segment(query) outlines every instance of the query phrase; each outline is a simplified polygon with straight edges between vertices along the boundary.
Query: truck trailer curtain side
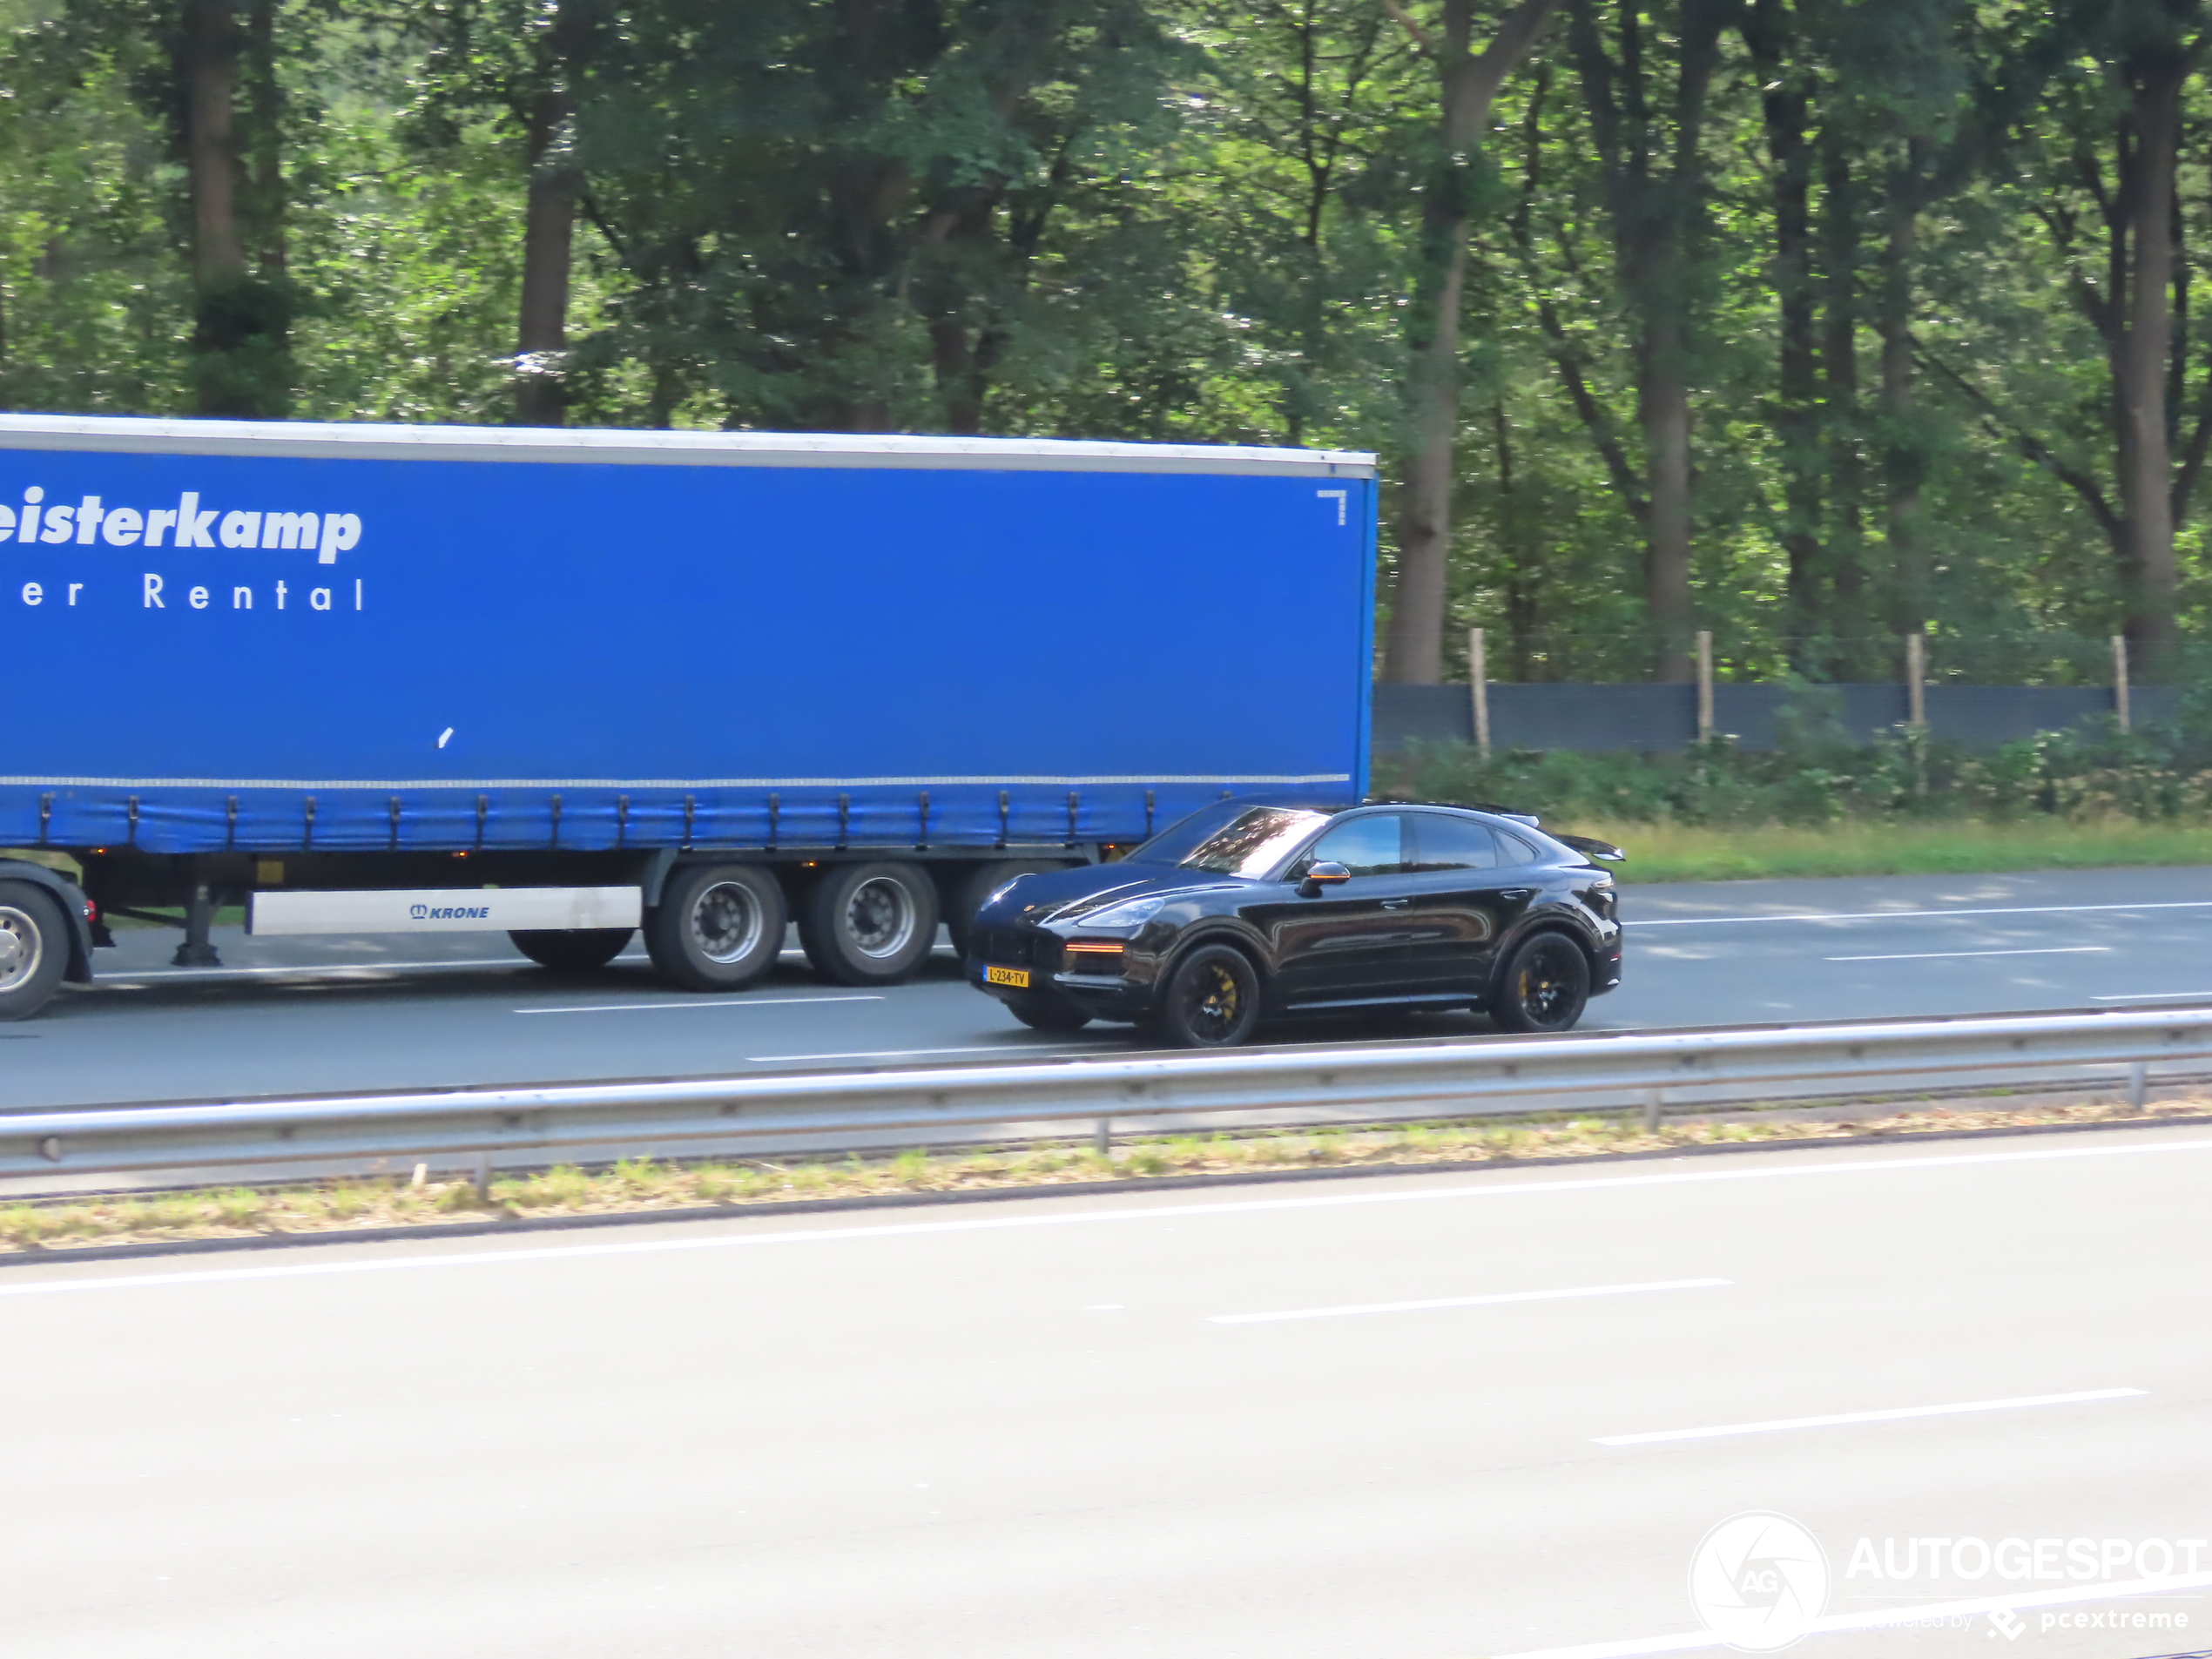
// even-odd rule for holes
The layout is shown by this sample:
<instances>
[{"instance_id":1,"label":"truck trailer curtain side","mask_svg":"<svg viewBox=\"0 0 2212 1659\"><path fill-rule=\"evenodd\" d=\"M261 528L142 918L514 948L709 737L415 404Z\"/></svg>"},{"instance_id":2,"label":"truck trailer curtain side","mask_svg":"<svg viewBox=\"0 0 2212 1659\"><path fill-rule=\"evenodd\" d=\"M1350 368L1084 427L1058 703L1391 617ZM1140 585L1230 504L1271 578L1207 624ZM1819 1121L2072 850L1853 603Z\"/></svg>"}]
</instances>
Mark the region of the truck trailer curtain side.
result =
<instances>
[{"instance_id":1,"label":"truck trailer curtain side","mask_svg":"<svg viewBox=\"0 0 2212 1659\"><path fill-rule=\"evenodd\" d=\"M1374 462L1366 454L1022 441L293 425L0 416L0 593L12 656L43 693L0 748L0 846L72 853L98 901L159 906L290 889L637 885L650 912L674 867L722 852L766 863L803 852L986 863L1022 848L1096 857L1227 792L1345 802L1366 792L1375 516ZM498 873L423 880L422 855L496 857ZM961 902L938 870L941 909Z\"/></svg>"}]
</instances>

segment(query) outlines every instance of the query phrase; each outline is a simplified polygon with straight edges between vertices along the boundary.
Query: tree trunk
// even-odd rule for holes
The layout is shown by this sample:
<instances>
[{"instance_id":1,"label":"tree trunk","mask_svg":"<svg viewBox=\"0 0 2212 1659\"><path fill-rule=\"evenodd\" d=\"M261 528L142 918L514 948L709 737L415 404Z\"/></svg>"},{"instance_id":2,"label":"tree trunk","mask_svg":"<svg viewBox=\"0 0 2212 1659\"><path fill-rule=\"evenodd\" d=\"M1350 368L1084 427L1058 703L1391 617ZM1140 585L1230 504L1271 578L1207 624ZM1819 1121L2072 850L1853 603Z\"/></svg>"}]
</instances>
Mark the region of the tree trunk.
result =
<instances>
[{"instance_id":1,"label":"tree trunk","mask_svg":"<svg viewBox=\"0 0 2212 1659\"><path fill-rule=\"evenodd\" d=\"M1647 612L1656 635L1658 652L1655 677L1662 681L1687 680L1693 672L1687 651L1693 629L1691 594L1691 421L1683 332L1676 318L1663 315L1647 324L1638 353L1638 417L1646 455L1649 506L1647 528L1645 571Z\"/></svg>"},{"instance_id":2,"label":"tree trunk","mask_svg":"<svg viewBox=\"0 0 2212 1659\"><path fill-rule=\"evenodd\" d=\"M1492 104L1505 76L1533 43L1557 0L1521 0L1480 57L1471 52L1474 0L1445 0L1443 30L1435 45L1441 104L1439 162L1425 192L1420 234L1420 267L1407 327L1409 440L1397 526L1398 561L1382 678L1396 683L1433 684L1440 678L1447 583L1455 443L1460 414L1460 327L1475 165Z\"/></svg>"},{"instance_id":3,"label":"tree trunk","mask_svg":"<svg viewBox=\"0 0 2212 1659\"><path fill-rule=\"evenodd\" d=\"M2176 640L2177 575L2171 504L2172 468L2166 401L2168 357L2174 346L2169 298L2173 279L2173 221L2180 133L2180 92L2190 67L2188 55L2175 49L2130 64L2132 158L2124 135L2121 157L2126 234L2131 253L2123 321L2114 345L2113 373L2118 408L2117 456L2124 534L2121 575L2128 636L2153 671L2167 664Z\"/></svg>"},{"instance_id":4,"label":"tree trunk","mask_svg":"<svg viewBox=\"0 0 2212 1659\"><path fill-rule=\"evenodd\" d=\"M1824 386L1821 413L1831 475L1832 519L1825 551L1831 591L1822 631L1831 641L1820 667L1824 678L1842 678L1866 671L1863 497L1865 481L1860 444L1858 347L1859 310L1858 277L1859 239L1857 181L1852 174L1853 137L1832 118L1824 124L1822 138L1823 206L1821 227L1822 356Z\"/></svg>"},{"instance_id":5,"label":"tree trunk","mask_svg":"<svg viewBox=\"0 0 2212 1659\"><path fill-rule=\"evenodd\" d=\"M1777 404L1774 420L1782 455L1784 509L1779 537L1786 559L1791 660L1802 671L1804 639L1823 631L1823 486L1811 207L1811 148L1808 142L1809 98L1790 60L1795 38L1783 0L1754 0L1743 30L1762 84L1762 113L1772 175L1775 247L1771 269L1778 314Z\"/></svg>"},{"instance_id":6,"label":"tree trunk","mask_svg":"<svg viewBox=\"0 0 2212 1659\"><path fill-rule=\"evenodd\" d=\"M1878 326L1881 341L1881 440L1885 529L1891 560L1892 599L1885 620L1892 632L1902 636L1924 631L1932 608L1929 563L1919 528L1925 460L1918 425L1912 330L1920 179L1925 168L1924 140L1908 140L1904 166L1892 175L1889 192L1887 232L1882 251Z\"/></svg>"},{"instance_id":7,"label":"tree trunk","mask_svg":"<svg viewBox=\"0 0 2212 1659\"><path fill-rule=\"evenodd\" d=\"M233 0L187 0L180 18L179 78L192 210L194 319L192 361L195 408L203 416L280 419L288 412L291 374L288 349L288 308L281 285L259 280L250 267L239 210L243 180L235 124L245 39Z\"/></svg>"},{"instance_id":8,"label":"tree trunk","mask_svg":"<svg viewBox=\"0 0 2212 1659\"><path fill-rule=\"evenodd\" d=\"M562 0L547 37L547 62L542 65L543 78L528 106L525 137L528 173L515 391L517 421L524 426L555 427L564 423L569 400L566 321L571 281L574 230L583 180L577 159L573 82L579 65L582 28L580 0Z\"/></svg>"}]
</instances>

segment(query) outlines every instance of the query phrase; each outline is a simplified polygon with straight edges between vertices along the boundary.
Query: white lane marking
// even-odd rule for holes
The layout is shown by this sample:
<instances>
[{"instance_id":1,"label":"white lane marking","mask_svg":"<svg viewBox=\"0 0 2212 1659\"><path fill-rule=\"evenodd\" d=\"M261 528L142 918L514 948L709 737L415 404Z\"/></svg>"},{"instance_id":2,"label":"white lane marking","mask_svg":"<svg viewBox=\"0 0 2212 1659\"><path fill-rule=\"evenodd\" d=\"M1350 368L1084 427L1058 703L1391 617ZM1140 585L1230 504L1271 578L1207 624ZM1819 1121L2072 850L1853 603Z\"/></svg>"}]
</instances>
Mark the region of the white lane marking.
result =
<instances>
[{"instance_id":1,"label":"white lane marking","mask_svg":"<svg viewBox=\"0 0 2212 1659\"><path fill-rule=\"evenodd\" d=\"M1730 1286L1731 1280L1706 1278L1514 1292L1276 1312L1208 1316L1208 1323L1235 1325L1484 1306L1640 1293Z\"/></svg>"},{"instance_id":2,"label":"white lane marking","mask_svg":"<svg viewBox=\"0 0 2212 1659\"><path fill-rule=\"evenodd\" d=\"M706 1008L740 1008L806 1003L878 1001L887 1000L880 994L861 994L744 999L734 997L700 996L678 1001L642 1002L607 1005L569 1005L515 1008L510 1011L520 1015L577 1014Z\"/></svg>"},{"instance_id":3,"label":"white lane marking","mask_svg":"<svg viewBox=\"0 0 2212 1659\"><path fill-rule=\"evenodd\" d=\"M2212 991L2174 991L2152 993L2095 995L2090 1000L2119 1001L2155 1001L2191 999L2212 997Z\"/></svg>"},{"instance_id":4,"label":"white lane marking","mask_svg":"<svg viewBox=\"0 0 2212 1659\"><path fill-rule=\"evenodd\" d=\"M1364 1191L915 1222L518 1248L492 1247L477 1251L104 1277L84 1275L9 1285L17 1271L44 1271L50 1264L0 1270L0 1298L91 1291L671 1253L712 1250L1142 1222L1437 1202L1858 1174L1892 1173L2096 1158L2212 1151L2212 1136L2115 1144L2037 1148L2015 1151L1817 1162L1734 1170L1699 1170L1621 1177L1569 1177L1406 1190ZM1050 1196L1049 1188L1008 1193L1008 1197Z\"/></svg>"},{"instance_id":5,"label":"white lane marking","mask_svg":"<svg viewBox=\"0 0 2212 1659\"><path fill-rule=\"evenodd\" d=\"M872 1058L892 1058L941 1055L988 1053L1029 1059L1059 1057L1099 1052L1100 1049L1042 1050L1022 1049L1003 1043L963 1047L911 1049L883 1051L861 1051L750 1056L745 1057L749 1062L853 1060Z\"/></svg>"},{"instance_id":6,"label":"white lane marking","mask_svg":"<svg viewBox=\"0 0 2212 1659\"><path fill-rule=\"evenodd\" d=\"M2034 1396L1866 1411L1683 1429L1593 1437L1595 1444L1620 1447L1729 1437L1779 1432L2146 1397L2148 1391L2134 1387L2117 1387Z\"/></svg>"},{"instance_id":7,"label":"white lane marking","mask_svg":"<svg viewBox=\"0 0 2212 1659\"><path fill-rule=\"evenodd\" d=\"M1638 928L1668 926L1760 922L1829 921L1965 916L2126 912L2185 908L2212 908L2212 900L1974 908L1953 908L1868 913L1811 913L1770 915L1637 919L1632 916L1623 918L1627 925Z\"/></svg>"},{"instance_id":8,"label":"white lane marking","mask_svg":"<svg viewBox=\"0 0 2212 1659\"><path fill-rule=\"evenodd\" d=\"M1803 1629L1807 1635L1902 1625L1932 1624L1952 1619L2024 1609L2155 1595L2162 1595L2212 1587L2212 1571L2082 1584L1995 1596L1829 1615L1807 1622ZM1709 1629L1664 1635L1524 1651L1501 1659L1641 1659L1644 1656L1696 1651L1728 1646L1727 1635Z\"/></svg>"},{"instance_id":9,"label":"white lane marking","mask_svg":"<svg viewBox=\"0 0 2212 1659\"><path fill-rule=\"evenodd\" d=\"M2114 947L2085 946L2065 948L2038 948L1830 956L1823 959L1831 962L1948 959L1974 957L2020 956L2035 954L2109 953Z\"/></svg>"}]
</instances>

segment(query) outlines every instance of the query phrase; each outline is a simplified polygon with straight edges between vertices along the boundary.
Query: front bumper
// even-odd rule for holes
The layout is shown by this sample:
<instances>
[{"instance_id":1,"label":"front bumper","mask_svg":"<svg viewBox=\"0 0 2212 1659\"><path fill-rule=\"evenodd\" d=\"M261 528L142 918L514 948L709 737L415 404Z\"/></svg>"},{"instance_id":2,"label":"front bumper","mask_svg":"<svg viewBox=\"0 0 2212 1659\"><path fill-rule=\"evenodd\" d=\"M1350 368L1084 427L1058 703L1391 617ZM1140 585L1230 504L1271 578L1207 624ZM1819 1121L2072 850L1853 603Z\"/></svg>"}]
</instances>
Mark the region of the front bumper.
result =
<instances>
[{"instance_id":1,"label":"front bumper","mask_svg":"<svg viewBox=\"0 0 2212 1659\"><path fill-rule=\"evenodd\" d=\"M1041 996L1069 1001L1101 1020L1131 1020L1140 1016L1150 1008L1153 988L1150 959L1128 951L1117 972L1084 971L1093 965L1070 957L1061 935L1042 927L980 924L972 932L964 971L968 984L1004 1001ZM990 968L1013 968L1028 973L1029 984L1023 988L990 982L986 974Z\"/></svg>"}]
</instances>

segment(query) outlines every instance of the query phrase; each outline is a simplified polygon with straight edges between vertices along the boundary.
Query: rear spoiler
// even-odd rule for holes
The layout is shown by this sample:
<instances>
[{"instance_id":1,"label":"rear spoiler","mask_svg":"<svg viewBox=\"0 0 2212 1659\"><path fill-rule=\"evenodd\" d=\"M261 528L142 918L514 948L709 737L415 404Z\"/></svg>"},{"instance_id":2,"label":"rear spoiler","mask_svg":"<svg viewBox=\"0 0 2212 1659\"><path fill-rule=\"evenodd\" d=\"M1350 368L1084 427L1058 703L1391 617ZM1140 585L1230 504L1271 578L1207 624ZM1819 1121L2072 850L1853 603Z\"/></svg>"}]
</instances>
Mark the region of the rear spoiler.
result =
<instances>
[{"instance_id":1,"label":"rear spoiler","mask_svg":"<svg viewBox=\"0 0 2212 1659\"><path fill-rule=\"evenodd\" d=\"M1594 860L1608 862L1624 862L1628 856L1622 849L1608 842L1594 838L1547 831L1552 839Z\"/></svg>"}]
</instances>

